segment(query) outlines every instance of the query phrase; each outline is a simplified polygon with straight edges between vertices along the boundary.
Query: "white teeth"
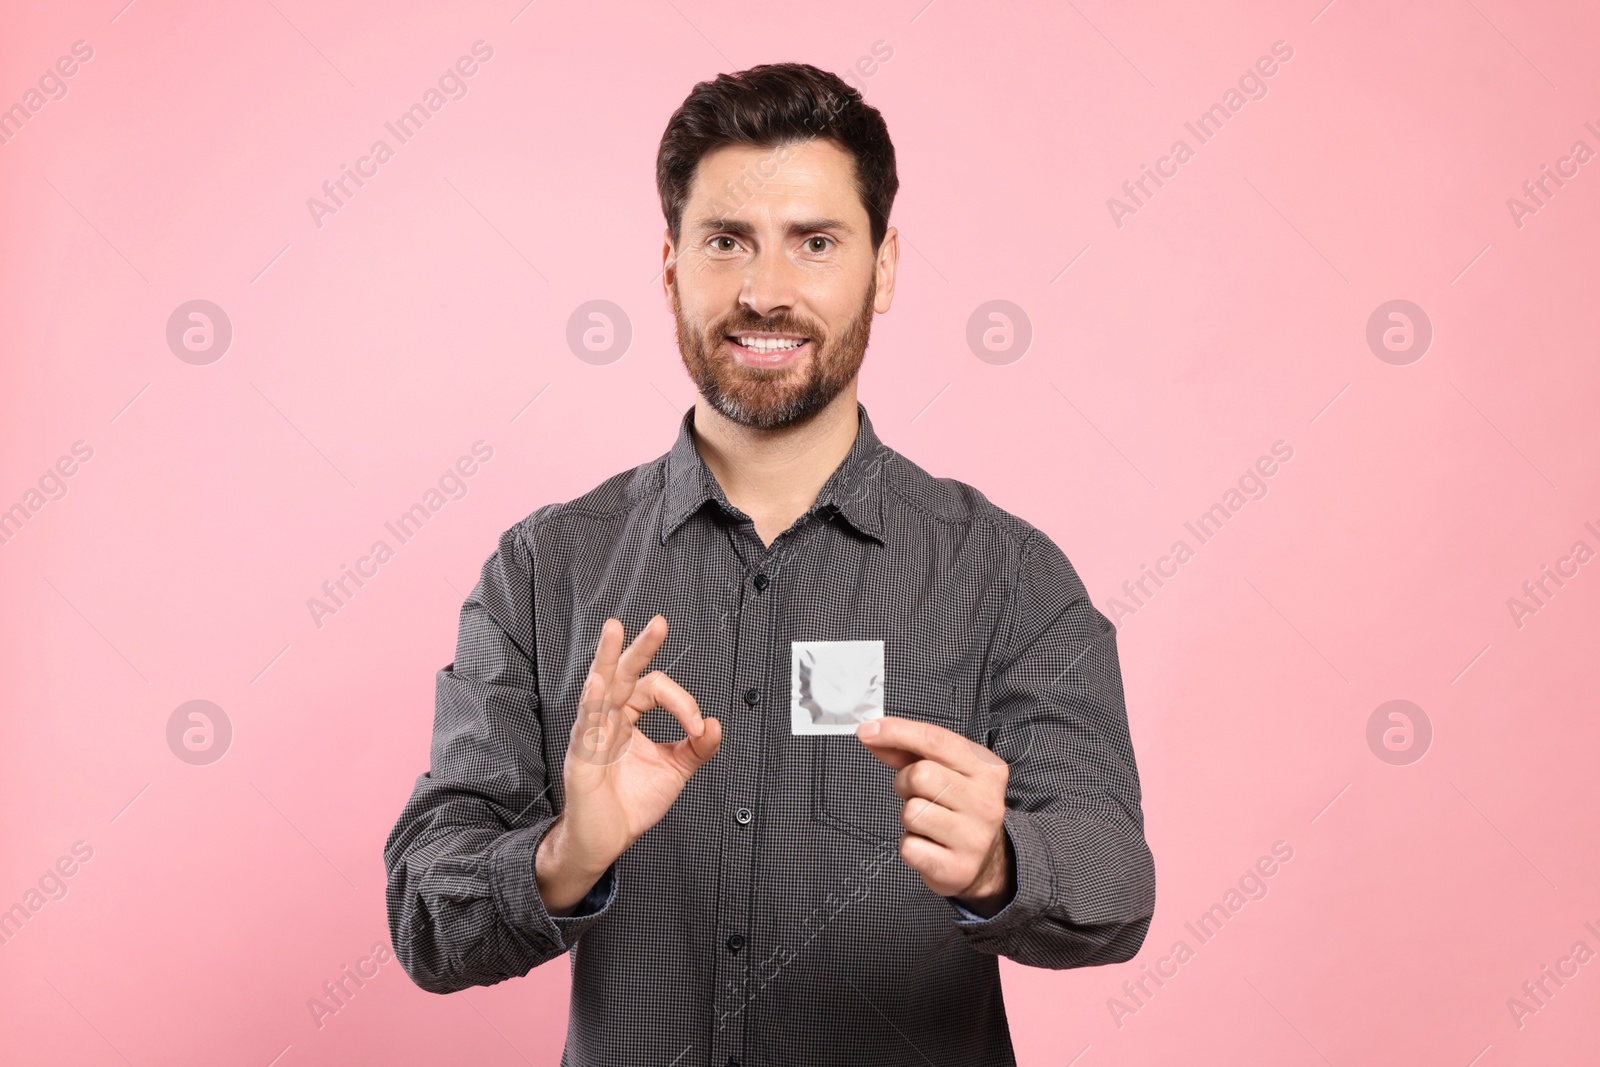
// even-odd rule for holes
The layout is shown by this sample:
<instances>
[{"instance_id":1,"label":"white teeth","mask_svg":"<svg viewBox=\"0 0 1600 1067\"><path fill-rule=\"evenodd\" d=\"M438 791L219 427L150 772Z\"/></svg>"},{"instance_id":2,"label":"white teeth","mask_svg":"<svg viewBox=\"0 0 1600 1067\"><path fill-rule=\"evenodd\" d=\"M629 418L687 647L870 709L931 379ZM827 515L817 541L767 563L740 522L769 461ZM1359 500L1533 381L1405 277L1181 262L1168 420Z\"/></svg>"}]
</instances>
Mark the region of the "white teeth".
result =
<instances>
[{"instance_id":1,"label":"white teeth","mask_svg":"<svg viewBox=\"0 0 1600 1067\"><path fill-rule=\"evenodd\" d=\"M744 337L740 337L736 339L741 346L754 352L763 353L786 351L796 348L806 343L802 340L786 340Z\"/></svg>"}]
</instances>

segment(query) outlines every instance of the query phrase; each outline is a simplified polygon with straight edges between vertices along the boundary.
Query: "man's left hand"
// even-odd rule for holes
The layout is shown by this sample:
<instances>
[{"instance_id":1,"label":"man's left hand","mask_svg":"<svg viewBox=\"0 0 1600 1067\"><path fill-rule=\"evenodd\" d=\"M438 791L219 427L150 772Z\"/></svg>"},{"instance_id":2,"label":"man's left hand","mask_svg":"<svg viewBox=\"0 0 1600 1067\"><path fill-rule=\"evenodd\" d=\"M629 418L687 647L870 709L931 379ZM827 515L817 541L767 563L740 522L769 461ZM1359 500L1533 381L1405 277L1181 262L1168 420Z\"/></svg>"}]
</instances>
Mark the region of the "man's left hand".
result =
<instances>
[{"instance_id":1,"label":"man's left hand","mask_svg":"<svg viewBox=\"0 0 1600 1067\"><path fill-rule=\"evenodd\" d=\"M894 793L903 799L900 855L934 893L955 899L979 916L991 917L1009 902L1015 890L1014 857L1003 823L1009 769L1003 758L957 733L933 723L896 716L885 716L862 723L856 733L871 754L896 772L893 782Z\"/></svg>"}]
</instances>

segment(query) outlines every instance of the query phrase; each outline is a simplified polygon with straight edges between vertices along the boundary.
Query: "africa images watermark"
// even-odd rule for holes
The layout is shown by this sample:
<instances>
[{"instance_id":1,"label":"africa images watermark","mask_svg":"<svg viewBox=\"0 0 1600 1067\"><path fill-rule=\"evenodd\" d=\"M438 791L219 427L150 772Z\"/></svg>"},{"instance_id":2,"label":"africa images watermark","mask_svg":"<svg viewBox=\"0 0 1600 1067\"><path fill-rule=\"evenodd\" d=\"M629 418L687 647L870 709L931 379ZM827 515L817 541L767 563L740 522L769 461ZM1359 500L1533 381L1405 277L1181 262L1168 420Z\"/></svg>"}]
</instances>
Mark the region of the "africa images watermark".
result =
<instances>
[{"instance_id":1,"label":"africa images watermark","mask_svg":"<svg viewBox=\"0 0 1600 1067\"><path fill-rule=\"evenodd\" d=\"M1582 939L1574 942L1568 954L1557 959L1553 967L1549 964L1543 964L1535 978L1522 982L1521 995L1507 998L1506 1007L1518 1030L1525 1028L1528 1017L1538 1015L1559 993L1569 981L1577 977L1582 967L1595 958L1595 951ZM1590 934L1600 938L1600 930L1593 922L1585 921L1583 925Z\"/></svg>"},{"instance_id":2,"label":"africa images watermark","mask_svg":"<svg viewBox=\"0 0 1600 1067\"><path fill-rule=\"evenodd\" d=\"M1580 168L1595 158L1595 150L1580 138L1571 145L1568 155L1557 158L1553 172L1550 164L1542 164L1539 176L1524 182L1522 188L1523 200L1514 195L1506 200L1507 208L1517 229L1523 229L1527 217L1538 214L1565 184L1564 179L1569 180L1578 176ZM1586 121L1584 126L1593 135L1600 139L1600 127L1593 121Z\"/></svg>"},{"instance_id":3,"label":"africa images watermark","mask_svg":"<svg viewBox=\"0 0 1600 1067\"><path fill-rule=\"evenodd\" d=\"M1147 606L1161 588L1180 573L1180 567L1195 557L1199 548L1213 539L1234 515L1241 511L1247 502L1264 499L1269 493L1268 481L1295 455L1292 446L1282 439L1273 443L1269 454L1262 455L1238 479L1235 487L1227 488L1219 502L1213 504L1195 519L1184 523L1184 528L1196 541L1192 547L1184 536L1176 539L1167 553L1156 560L1154 567L1142 563L1139 578L1124 581L1122 587L1123 597L1113 596L1107 601L1106 614L1114 626L1124 617L1134 615Z\"/></svg>"},{"instance_id":4,"label":"africa images watermark","mask_svg":"<svg viewBox=\"0 0 1600 1067\"><path fill-rule=\"evenodd\" d=\"M307 998L306 1004L317 1029L322 1030L328 1018L347 1008L358 992L381 973L382 966L395 960L390 946L381 940L373 944L369 954L356 959L353 967L349 964L342 965L338 976L323 983L322 994Z\"/></svg>"},{"instance_id":5,"label":"africa images watermark","mask_svg":"<svg viewBox=\"0 0 1600 1067\"><path fill-rule=\"evenodd\" d=\"M36 886L30 886L19 901L0 913L0 947L8 946L28 922L50 902L63 900L69 893L68 880L81 870L81 865L88 863L94 856L94 848L84 840L77 840L71 845L70 854L62 854L37 880Z\"/></svg>"},{"instance_id":6,"label":"africa images watermark","mask_svg":"<svg viewBox=\"0 0 1600 1067\"><path fill-rule=\"evenodd\" d=\"M36 487L31 486L22 493L19 501L9 506L0 505L0 546L7 545L15 539L31 518L45 507L47 503L64 499L69 493L68 480L78 473L80 466L93 458L95 449L81 438L71 446L70 454L63 454L37 478Z\"/></svg>"},{"instance_id":7,"label":"africa images watermark","mask_svg":"<svg viewBox=\"0 0 1600 1067\"><path fill-rule=\"evenodd\" d=\"M62 55L37 80L36 87L29 86L18 101L0 111L0 145L7 145L20 134L23 128L50 103L65 99L69 92L68 80L79 72L81 64L87 64L94 56L94 49L83 39L72 43L70 55Z\"/></svg>"},{"instance_id":8,"label":"africa images watermark","mask_svg":"<svg viewBox=\"0 0 1600 1067\"><path fill-rule=\"evenodd\" d=\"M1168 953L1155 959L1153 964L1140 963L1140 977L1124 981L1122 988L1123 997L1111 996L1106 1003L1113 1020L1119 1030L1123 1028L1127 1018L1145 1009L1160 990L1180 973L1181 967L1194 959L1199 948L1215 939L1227 923L1249 903L1265 899L1269 892L1268 881L1294 858L1294 848L1283 839L1273 843L1270 854L1260 856L1223 895L1221 901L1214 904L1194 921L1184 922L1184 928L1195 941L1194 947L1183 937L1175 941Z\"/></svg>"},{"instance_id":9,"label":"africa images watermark","mask_svg":"<svg viewBox=\"0 0 1600 1067\"><path fill-rule=\"evenodd\" d=\"M1524 629L1526 617L1535 615L1548 606L1558 591L1581 573L1580 568L1596 556L1595 550L1581 537L1573 543L1568 553L1556 559L1553 568L1551 564L1543 564L1537 577L1524 581L1521 595L1507 598L1506 606L1517 629ZM1600 529L1592 522L1584 522L1584 528L1600 542Z\"/></svg>"},{"instance_id":10,"label":"africa images watermark","mask_svg":"<svg viewBox=\"0 0 1600 1067\"><path fill-rule=\"evenodd\" d=\"M747 972L741 977L729 979L729 986L742 997L738 1008L723 1011L718 1022L718 1031L726 1029L729 1020L741 1014L777 977L826 927L852 904L864 902L870 894L870 882L878 877L891 860L899 857L899 841L884 840L879 843L870 854L858 862L859 873L847 874L843 880L844 896L830 890L824 898L824 906L813 907L801 923L803 929L815 925L796 946L785 941L776 946L764 961L752 964L751 971L761 970L757 976Z\"/></svg>"},{"instance_id":11,"label":"africa images watermark","mask_svg":"<svg viewBox=\"0 0 1600 1067\"><path fill-rule=\"evenodd\" d=\"M323 199L314 196L307 199L306 204L312 220L320 231L325 216L337 214L364 184L378 174L380 166L395 158L397 147L406 145L449 101L464 99L469 90L467 81L479 72L479 64L493 59L494 49L481 39L471 44L471 56L463 55L437 79L436 87L430 86L422 95L421 102L415 102L395 119L384 123L385 128L397 143L392 147L383 137L374 141L366 154L357 159L353 167L341 163L339 177L324 182L322 186Z\"/></svg>"},{"instance_id":12,"label":"africa images watermark","mask_svg":"<svg viewBox=\"0 0 1600 1067\"><path fill-rule=\"evenodd\" d=\"M1193 121L1185 121L1184 127L1195 138L1196 146L1191 146L1185 138L1176 139L1167 154L1157 158L1154 167L1141 163L1141 175L1123 182L1122 188L1127 200L1114 196L1107 199L1106 204L1112 222L1120 230L1125 224L1125 218L1138 213L1167 181L1178 176L1181 166L1194 158L1198 149L1218 135L1233 116L1242 110L1247 102L1263 100L1269 93L1267 81L1279 72L1280 64L1287 64L1294 56L1294 49L1284 39L1273 42L1270 55L1263 55L1223 93L1221 101L1210 106Z\"/></svg>"},{"instance_id":13,"label":"africa images watermark","mask_svg":"<svg viewBox=\"0 0 1600 1067\"><path fill-rule=\"evenodd\" d=\"M322 596L307 597L306 606L317 629L323 628L325 616L338 614L367 582L379 575L381 566L394 558L398 547L409 543L421 530L424 525L450 502L462 500L469 492L469 481L494 455L493 447L481 439L473 443L470 455L463 455L425 491L420 500L391 521L385 521L384 527L396 542L396 547L381 538L374 541L367 554L357 557L354 567L341 563L338 577L322 583Z\"/></svg>"}]
</instances>

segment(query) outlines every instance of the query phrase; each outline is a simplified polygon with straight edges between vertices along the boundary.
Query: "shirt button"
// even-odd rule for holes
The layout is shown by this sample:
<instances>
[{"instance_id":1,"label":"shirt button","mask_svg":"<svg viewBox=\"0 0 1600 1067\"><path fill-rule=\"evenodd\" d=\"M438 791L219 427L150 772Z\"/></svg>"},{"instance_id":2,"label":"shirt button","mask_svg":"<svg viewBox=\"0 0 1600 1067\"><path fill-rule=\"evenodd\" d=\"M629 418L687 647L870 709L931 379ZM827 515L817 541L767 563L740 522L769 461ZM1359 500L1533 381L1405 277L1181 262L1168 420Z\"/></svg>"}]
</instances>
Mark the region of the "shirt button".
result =
<instances>
[{"instance_id":1,"label":"shirt button","mask_svg":"<svg viewBox=\"0 0 1600 1067\"><path fill-rule=\"evenodd\" d=\"M745 691L744 696L745 701L749 706L753 706L759 701L759 691L753 687Z\"/></svg>"},{"instance_id":2,"label":"shirt button","mask_svg":"<svg viewBox=\"0 0 1600 1067\"><path fill-rule=\"evenodd\" d=\"M763 592L769 583L769 579L764 573L755 575L753 581L753 585L758 592Z\"/></svg>"},{"instance_id":3,"label":"shirt button","mask_svg":"<svg viewBox=\"0 0 1600 1067\"><path fill-rule=\"evenodd\" d=\"M747 807L741 807L736 810L735 815L736 821L742 825L747 825L753 820L753 813L751 809Z\"/></svg>"},{"instance_id":4,"label":"shirt button","mask_svg":"<svg viewBox=\"0 0 1600 1067\"><path fill-rule=\"evenodd\" d=\"M728 950L732 953L736 954L744 947L745 941L742 935L735 933L728 938L726 943Z\"/></svg>"}]
</instances>

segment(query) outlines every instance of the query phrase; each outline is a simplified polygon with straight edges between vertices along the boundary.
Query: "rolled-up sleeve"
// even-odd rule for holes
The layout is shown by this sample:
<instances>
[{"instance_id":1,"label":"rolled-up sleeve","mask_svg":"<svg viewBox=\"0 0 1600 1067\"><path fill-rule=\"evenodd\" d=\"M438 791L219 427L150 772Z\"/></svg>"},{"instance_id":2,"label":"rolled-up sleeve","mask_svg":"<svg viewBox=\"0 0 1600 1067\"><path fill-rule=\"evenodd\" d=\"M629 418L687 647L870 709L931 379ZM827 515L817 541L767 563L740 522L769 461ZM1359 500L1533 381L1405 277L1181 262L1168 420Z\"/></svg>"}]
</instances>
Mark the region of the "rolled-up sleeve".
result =
<instances>
[{"instance_id":1,"label":"rolled-up sleeve","mask_svg":"<svg viewBox=\"0 0 1600 1067\"><path fill-rule=\"evenodd\" d=\"M1127 961L1141 947L1153 913L1155 890L1153 859L1144 835L1140 785L1128 725L1114 627L1093 605L1065 554L1045 534L1035 530L1019 551L1004 634L991 679L989 747L1007 761L1010 770L1004 826L1014 851L1016 880L1013 899L987 920L958 907L951 918L970 946L1027 965L1055 969Z\"/></svg>"},{"instance_id":2,"label":"rolled-up sleeve","mask_svg":"<svg viewBox=\"0 0 1600 1067\"><path fill-rule=\"evenodd\" d=\"M518 976L572 948L585 930L606 915L619 887L615 864L568 917L550 916L538 891L533 860L540 841L555 820L554 787L563 768L546 766L541 709L535 666L534 561L521 525L508 530L484 565L479 582L462 606L455 660L436 674L436 703L429 771L421 775L384 847L388 920L396 956L418 987L442 994Z\"/></svg>"}]
</instances>

